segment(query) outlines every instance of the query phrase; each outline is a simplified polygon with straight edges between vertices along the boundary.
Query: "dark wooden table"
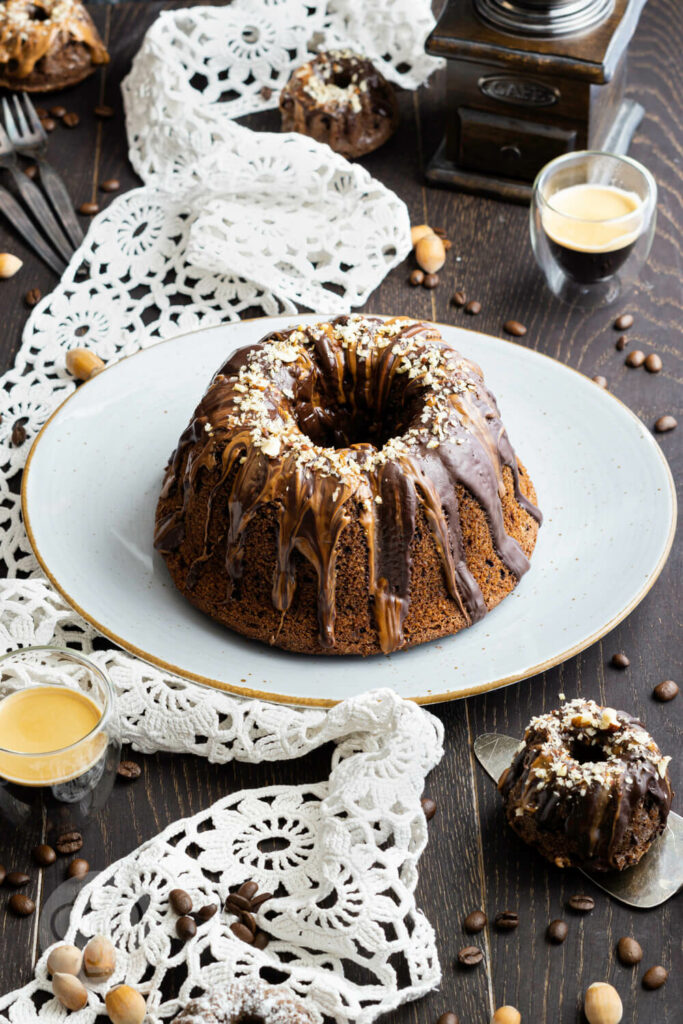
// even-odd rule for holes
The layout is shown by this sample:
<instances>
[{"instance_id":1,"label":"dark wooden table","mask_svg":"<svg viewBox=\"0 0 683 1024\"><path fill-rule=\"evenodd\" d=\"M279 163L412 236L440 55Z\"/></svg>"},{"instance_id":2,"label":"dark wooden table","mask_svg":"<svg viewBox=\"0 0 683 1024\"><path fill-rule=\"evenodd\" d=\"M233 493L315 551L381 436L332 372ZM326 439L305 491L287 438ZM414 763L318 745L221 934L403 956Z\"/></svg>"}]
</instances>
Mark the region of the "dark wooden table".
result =
<instances>
[{"instance_id":1,"label":"dark wooden table","mask_svg":"<svg viewBox=\"0 0 683 1024\"><path fill-rule=\"evenodd\" d=\"M585 696L639 714L666 752L673 754L673 784L681 791L680 723L683 698L662 706L651 698L652 687L664 678L681 678L680 616L683 549L678 544L656 585L636 610L603 641L550 672L487 695L433 708L446 727L446 756L427 784L439 807L430 827L431 841L420 866L419 901L436 927L443 974L441 990L391 1015L395 1024L432 1021L445 1010L456 1010L463 1024L487 1024L495 1006L506 1003L518 1006L525 1024L567 1024L581 1020L581 996L588 984L599 979L614 982L623 997L626 1024L672 1024L680 1020L683 999L682 922L680 897L651 912L633 912L601 894L579 875L551 868L521 845L505 826L495 789L473 760L472 741L479 733L496 730L520 736L529 717L557 705L559 693ZM372 311L398 311L498 334L510 316L529 326L524 342L590 375L604 374L612 390L651 427L658 415L671 411L680 418L683 208L683 128L681 115L683 27L678 0L650 0L631 48L629 92L644 104L647 112L631 150L654 171L660 188L658 229L650 261L627 305L637 318L629 336L631 346L660 352L665 368L657 377L626 367L615 347L614 310L578 315L552 300L531 258L525 208L424 187L422 169L442 135L441 83L401 96L402 128L390 143L366 160L366 167L407 201L413 222L443 227L454 243L437 291L408 288L409 263L395 270L370 299ZM142 758L143 778L131 785L117 787L106 811L91 827L85 848L92 868L102 868L180 817L197 812L225 794L244 787L324 779L329 771L329 749L300 760L256 767L237 764L217 767L200 758L161 755ZM50 139L50 154L65 174L76 205L88 200L108 201L97 182L116 176L125 190L138 183L127 162L119 84L145 32L160 10L177 4L133 3L92 9L114 58L108 70L59 98L82 118L76 131L59 127ZM0 369L11 366L28 313L22 297L30 287L49 292L55 280L0 224L0 251L14 251L27 261L20 275L0 284ZM5 992L29 980L36 949L37 917L18 921L0 909L0 990ZM468 942L460 926L464 915L482 906L491 918L502 909L519 911L520 927L508 936L490 930L480 936L488 965L465 972L454 967L455 953ZM0 863L23 869L36 837L0 835ZM635 935L646 951L641 971L624 968L615 961L614 945L621 935ZM639 984L644 968L658 962L673 970L666 986L652 994ZM567 897L586 888L597 898L594 912L581 919L565 909ZM682 428L657 438L680 479ZM448 303L456 286L483 304L480 317L468 317ZM570 925L569 937L561 947L549 946L544 935L548 921L563 915ZM96 122L91 109L103 99L118 112L114 121ZM608 665L613 651L627 651L631 667L622 673ZM54 868L46 873L47 891L61 880ZM275 128L278 118L271 114L253 122Z\"/></svg>"}]
</instances>

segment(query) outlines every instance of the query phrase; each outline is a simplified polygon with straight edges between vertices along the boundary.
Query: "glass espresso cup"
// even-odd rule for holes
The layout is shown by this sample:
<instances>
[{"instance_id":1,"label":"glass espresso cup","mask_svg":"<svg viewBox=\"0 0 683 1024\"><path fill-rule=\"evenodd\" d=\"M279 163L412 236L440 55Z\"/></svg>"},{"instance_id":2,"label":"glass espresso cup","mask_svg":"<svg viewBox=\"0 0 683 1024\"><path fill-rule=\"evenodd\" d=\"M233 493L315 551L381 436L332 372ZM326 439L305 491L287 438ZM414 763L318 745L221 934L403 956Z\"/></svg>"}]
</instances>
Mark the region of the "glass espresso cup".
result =
<instances>
[{"instance_id":1,"label":"glass espresso cup","mask_svg":"<svg viewBox=\"0 0 683 1024\"><path fill-rule=\"evenodd\" d=\"M650 252L656 221L657 186L648 169L631 158L600 152L583 151L566 154L548 163L539 173L534 184L530 216L531 242L536 259L552 292L564 301L582 308L591 308L611 303L624 294L637 277Z\"/></svg>"},{"instance_id":2,"label":"glass espresso cup","mask_svg":"<svg viewBox=\"0 0 683 1024\"><path fill-rule=\"evenodd\" d=\"M77 652L47 646L28 648L0 656L0 818L14 827L40 826L47 843L66 831L82 829L92 814L104 805L112 789L120 754L120 730L114 690L108 676L90 660Z\"/></svg>"}]
</instances>

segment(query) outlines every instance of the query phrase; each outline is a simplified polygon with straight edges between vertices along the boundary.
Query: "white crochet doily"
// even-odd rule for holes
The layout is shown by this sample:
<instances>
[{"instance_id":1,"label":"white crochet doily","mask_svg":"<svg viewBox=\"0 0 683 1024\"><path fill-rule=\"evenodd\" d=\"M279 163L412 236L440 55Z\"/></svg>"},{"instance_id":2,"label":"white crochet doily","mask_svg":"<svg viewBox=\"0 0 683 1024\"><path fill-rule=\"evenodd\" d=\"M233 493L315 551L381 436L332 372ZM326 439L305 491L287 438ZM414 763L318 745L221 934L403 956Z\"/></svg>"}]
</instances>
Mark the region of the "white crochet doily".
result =
<instances>
[{"instance_id":1,"label":"white crochet doily","mask_svg":"<svg viewBox=\"0 0 683 1024\"><path fill-rule=\"evenodd\" d=\"M110 981L91 986L87 1007L67 1017L74 1024L92 1024L103 1011L104 993L122 981L145 993L151 1020L166 1021L191 999L211 989L220 991L234 978L288 984L318 1015L342 1023L368 1024L380 1014L430 991L441 980L433 930L414 900L418 860L427 842L427 825L419 800L425 776L442 754L442 728L436 719L385 690L344 703L310 721L305 731L281 737L277 749L266 747L264 756L289 756L289 746L308 750L330 740L338 741L328 782L312 786L278 786L231 795L189 819L178 822L95 877L78 893L64 940L82 945L94 934L109 934L117 949L116 971ZM229 929L235 918L221 910L185 945L175 935L176 914L169 909L168 892L178 886L189 892L196 910L210 903L223 905L229 892L250 878L275 896L258 910L258 924L272 939L263 952L243 943ZM52 996L46 965L48 949L39 961L34 982L0 1000L0 1017L15 1024L62 1023L68 1015Z\"/></svg>"}]
</instances>

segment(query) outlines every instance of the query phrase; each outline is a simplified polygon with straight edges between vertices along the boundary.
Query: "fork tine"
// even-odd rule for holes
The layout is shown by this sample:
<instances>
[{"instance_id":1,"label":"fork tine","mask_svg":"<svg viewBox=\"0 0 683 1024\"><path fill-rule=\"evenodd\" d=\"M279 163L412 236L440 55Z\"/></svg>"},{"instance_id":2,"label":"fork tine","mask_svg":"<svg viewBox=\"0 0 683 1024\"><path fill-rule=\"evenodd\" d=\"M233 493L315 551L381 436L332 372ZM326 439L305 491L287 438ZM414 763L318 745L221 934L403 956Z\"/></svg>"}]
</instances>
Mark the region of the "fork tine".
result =
<instances>
[{"instance_id":1,"label":"fork tine","mask_svg":"<svg viewBox=\"0 0 683 1024\"><path fill-rule=\"evenodd\" d=\"M11 151L12 145L5 131L1 122L0 123L0 152L4 151L7 152Z\"/></svg>"},{"instance_id":2,"label":"fork tine","mask_svg":"<svg viewBox=\"0 0 683 1024\"><path fill-rule=\"evenodd\" d=\"M13 102L15 110L15 116L18 123L20 136L26 137L30 132L23 110L21 106L19 97L15 94L13 97Z\"/></svg>"},{"instance_id":3,"label":"fork tine","mask_svg":"<svg viewBox=\"0 0 683 1024\"><path fill-rule=\"evenodd\" d=\"M7 99L3 98L2 103L3 117L7 135L13 145L17 140L18 135Z\"/></svg>"},{"instance_id":4,"label":"fork tine","mask_svg":"<svg viewBox=\"0 0 683 1024\"><path fill-rule=\"evenodd\" d=\"M31 126L34 131L39 134L46 135L37 115L33 104L28 93L22 93L24 105Z\"/></svg>"}]
</instances>

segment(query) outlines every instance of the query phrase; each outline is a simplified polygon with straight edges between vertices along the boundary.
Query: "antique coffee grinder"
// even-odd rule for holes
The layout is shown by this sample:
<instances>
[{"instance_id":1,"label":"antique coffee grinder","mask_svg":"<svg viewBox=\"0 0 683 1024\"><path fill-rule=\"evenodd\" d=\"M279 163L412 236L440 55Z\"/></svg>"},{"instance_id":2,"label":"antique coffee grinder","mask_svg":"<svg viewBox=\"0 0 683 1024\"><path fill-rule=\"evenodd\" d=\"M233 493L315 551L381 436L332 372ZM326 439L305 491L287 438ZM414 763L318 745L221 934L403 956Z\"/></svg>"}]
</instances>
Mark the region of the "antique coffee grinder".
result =
<instances>
[{"instance_id":1,"label":"antique coffee grinder","mask_svg":"<svg viewBox=\"0 0 683 1024\"><path fill-rule=\"evenodd\" d=\"M534 176L546 162L570 150L589 149L625 154L644 111L638 103L624 97L627 50L646 0L449 0L427 42L427 52L447 58L446 135L428 167L427 178L433 183L521 202L529 201Z\"/></svg>"}]
</instances>

